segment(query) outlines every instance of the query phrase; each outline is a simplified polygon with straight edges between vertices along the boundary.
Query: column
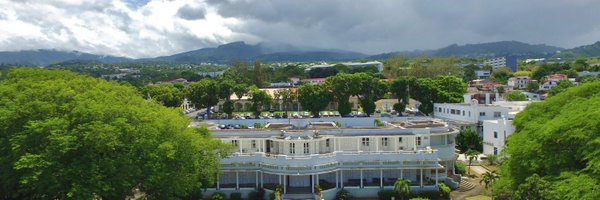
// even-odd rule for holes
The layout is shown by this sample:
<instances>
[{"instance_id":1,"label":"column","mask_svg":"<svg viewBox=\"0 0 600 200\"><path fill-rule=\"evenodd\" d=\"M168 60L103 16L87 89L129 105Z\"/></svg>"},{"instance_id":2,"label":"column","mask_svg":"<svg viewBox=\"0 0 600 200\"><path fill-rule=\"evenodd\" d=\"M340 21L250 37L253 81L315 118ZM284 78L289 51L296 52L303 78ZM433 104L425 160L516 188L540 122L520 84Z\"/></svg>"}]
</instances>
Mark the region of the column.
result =
<instances>
[{"instance_id":1,"label":"column","mask_svg":"<svg viewBox=\"0 0 600 200\"><path fill-rule=\"evenodd\" d=\"M360 188L363 188L363 169L360 169Z\"/></svg>"},{"instance_id":2,"label":"column","mask_svg":"<svg viewBox=\"0 0 600 200\"><path fill-rule=\"evenodd\" d=\"M342 181L344 181L343 176L343 170L340 170L340 180L341 188L345 187L344 186L344 182Z\"/></svg>"},{"instance_id":3,"label":"column","mask_svg":"<svg viewBox=\"0 0 600 200\"><path fill-rule=\"evenodd\" d=\"M242 153L242 143L243 145L242 141L244 141L240 139L238 140L239 142L239 153Z\"/></svg>"},{"instance_id":4,"label":"column","mask_svg":"<svg viewBox=\"0 0 600 200\"><path fill-rule=\"evenodd\" d=\"M217 174L216 185L216 189L219 190L220 188L219 174Z\"/></svg>"},{"instance_id":5,"label":"column","mask_svg":"<svg viewBox=\"0 0 600 200\"><path fill-rule=\"evenodd\" d=\"M287 179L287 175L283 175L283 180L284 178L283 183L284 192L282 193L286 194L287 192L287 185L286 187L287 183L286 185Z\"/></svg>"},{"instance_id":6,"label":"column","mask_svg":"<svg viewBox=\"0 0 600 200\"><path fill-rule=\"evenodd\" d=\"M282 183L282 175L278 175L278 179L280 186Z\"/></svg>"},{"instance_id":7,"label":"column","mask_svg":"<svg viewBox=\"0 0 600 200\"><path fill-rule=\"evenodd\" d=\"M403 179L403 170L405 169L401 169L401 173L400 176L401 174L400 178Z\"/></svg>"},{"instance_id":8,"label":"column","mask_svg":"<svg viewBox=\"0 0 600 200\"><path fill-rule=\"evenodd\" d=\"M444 144L447 145L448 143L448 135L445 135L445 140Z\"/></svg>"},{"instance_id":9,"label":"column","mask_svg":"<svg viewBox=\"0 0 600 200\"><path fill-rule=\"evenodd\" d=\"M423 173L423 169L421 167L420 172L420 187L423 187L423 175L424 177Z\"/></svg>"},{"instance_id":10,"label":"column","mask_svg":"<svg viewBox=\"0 0 600 200\"><path fill-rule=\"evenodd\" d=\"M449 166L449 161L446 161L445 172L446 177L448 173L448 168L450 165Z\"/></svg>"},{"instance_id":11,"label":"column","mask_svg":"<svg viewBox=\"0 0 600 200\"><path fill-rule=\"evenodd\" d=\"M258 175L259 173L258 169L255 173L255 187L258 188L259 182L259 175Z\"/></svg>"},{"instance_id":12,"label":"column","mask_svg":"<svg viewBox=\"0 0 600 200\"><path fill-rule=\"evenodd\" d=\"M315 194L313 193L315 193L314 188L315 186L314 181L314 177L315 179L314 175L309 175L311 178L311 193Z\"/></svg>"},{"instance_id":13,"label":"column","mask_svg":"<svg viewBox=\"0 0 600 200\"><path fill-rule=\"evenodd\" d=\"M261 174L260 181L260 188L264 188L264 172L261 171L260 174Z\"/></svg>"},{"instance_id":14,"label":"column","mask_svg":"<svg viewBox=\"0 0 600 200\"><path fill-rule=\"evenodd\" d=\"M379 138L374 138L375 142L376 150L376 152L379 152L379 147L378 149L379 146L379 142L381 142L377 139ZM381 139L380 137L379 139Z\"/></svg>"},{"instance_id":15,"label":"column","mask_svg":"<svg viewBox=\"0 0 600 200\"><path fill-rule=\"evenodd\" d=\"M236 190L239 190L239 172L236 171Z\"/></svg>"},{"instance_id":16,"label":"column","mask_svg":"<svg viewBox=\"0 0 600 200\"><path fill-rule=\"evenodd\" d=\"M337 170L335 175L337 176L335 176L336 180L336 188L339 188L339 173Z\"/></svg>"},{"instance_id":17,"label":"column","mask_svg":"<svg viewBox=\"0 0 600 200\"><path fill-rule=\"evenodd\" d=\"M315 154L319 154L319 151L320 141L316 141L318 142L314 142L317 144L315 146L316 150Z\"/></svg>"},{"instance_id":18,"label":"column","mask_svg":"<svg viewBox=\"0 0 600 200\"><path fill-rule=\"evenodd\" d=\"M438 184L438 168L436 168L435 171L435 183L437 187Z\"/></svg>"},{"instance_id":19,"label":"column","mask_svg":"<svg viewBox=\"0 0 600 200\"><path fill-rule=\"evenodd\" d=\"M380 169L380 188L383 188L383 169Z\"/></svg>"},{"instance_id":20,"label":"column","mask_svg":"<svg viewBox=\"0 0 600 200\"><path fill-rule=\"evenodd\" d=\"M316 184L319 184L319 174L316 174Z\"/></svg>"}]
</instances>

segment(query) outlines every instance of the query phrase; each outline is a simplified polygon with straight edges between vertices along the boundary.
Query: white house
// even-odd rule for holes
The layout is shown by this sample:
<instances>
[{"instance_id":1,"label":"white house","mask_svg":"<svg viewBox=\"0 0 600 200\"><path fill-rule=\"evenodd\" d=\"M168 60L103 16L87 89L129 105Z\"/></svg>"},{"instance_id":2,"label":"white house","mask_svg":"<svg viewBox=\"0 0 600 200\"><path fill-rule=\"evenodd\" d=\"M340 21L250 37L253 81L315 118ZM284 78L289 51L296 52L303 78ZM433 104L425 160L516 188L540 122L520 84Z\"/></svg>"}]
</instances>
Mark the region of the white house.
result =
<instances>
[{"instance_id":1,"label":"white house","mask_svg":"<svg viewBox=\"0 0 600 200\"><path fill-rule=\"evenodd\" d=\"M547 91L549 90L553 87L557 85L560 80L568 80L574 83L574 84L578 84L579 83L575 82L575 79L570 78L569 79L567 75L563 74L552 74L554 75L549 75L545 77L546 81L541 85L540 86L540 90Z\"/></svg>"},{"instance_id":2,"label":"white house","mask_svg":"<svg viewBox=\"0 0 600 200\"><path fill-rule=\"evenodd\" d=\"M515 76L517 77L512 77L508 79L507 85L511 88L526 89L528 84L531 80L531 78L527 76Z\"/></svg>"},{"instance_id":3,"label":"white house","mask_svg":"<svg viewBox=\"0 0 600 200\"><path fill-rule=\"evenodd\" d=\"M475 73L477 77L477 79L489 79L491 76L491 72L488 70L476 70Z\"/></svg>"},{"instance_id":4,"label":"white house","mask_svg":"<svg viewBox=\"0 0 600 200\"><path fill-rule=\"evenodd\" d=\"M507 137L509 136L515 131L515 127L512 124L512 120L502 119L495 120L484 120L483 125L483 154L490 155L488 154L499 155L506 145Z\"/></svg>"},{"instance_id":5,"label":"white house","mask_svg":"<svg viewBox=\"0 0 600 200\"><path fill-rule=\"evenodd\" d=\"M450 127L445 123L428 118L411 119L407 118L377 118L384 122L385 126L379 128L372 123L375 118L338 118L333 122L318 122L323 119L272 119L267 121L257 120L214 120L213 123L250 125L256 123L268 123L263 129L236 129L212 130L213 135L224 143L231 144L234 148L234 153L221 160L222 171L219 175L217 183L206 190L205 195L220 192L227 194L239 191L244 196L258 188L264 188L267 193L272 193L277 185L283 186L283 199L289 198L314 199L314 185L319 184L323 190L323 198L329 200L334 198L337 192L343 189L349 191L356 197L377 197L377 192L383 189L393 189L394 182L399 178L411 179L413 190L437 190L437 184L441 182L457 187L458 183L453 180L454 163L458 155L454 152L455 140L458 131Z\"/></svg>"}]
</instances>

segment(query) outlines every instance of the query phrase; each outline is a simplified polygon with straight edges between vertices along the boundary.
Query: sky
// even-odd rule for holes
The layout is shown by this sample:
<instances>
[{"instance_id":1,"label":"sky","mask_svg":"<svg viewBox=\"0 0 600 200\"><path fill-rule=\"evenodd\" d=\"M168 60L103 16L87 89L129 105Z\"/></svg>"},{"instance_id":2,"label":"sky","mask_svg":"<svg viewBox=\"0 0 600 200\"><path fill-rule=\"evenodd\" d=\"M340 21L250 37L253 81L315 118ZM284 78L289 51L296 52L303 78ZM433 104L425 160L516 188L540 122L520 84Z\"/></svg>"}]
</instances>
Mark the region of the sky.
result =
<instances>
[{"instance_id":1,"label":"sky","mask_svg":"<svg viewBox=\"0 0 600 200\"><path fill-rule=\"evenodd\" d=\"M41 49L74 50L96 54L122 56L134 58L163 56L238 41L244 41L250 44L265 42L296 45L310 47L347 50L371 54L420 49L435 49L450 45L514 40L534 44L545 44L568 48L590 44L600 40L600 0L504 0L500 1L484 0L373 0L221 0L0 0L0 51L11 51Z\"/></svg>"}]
</instances>

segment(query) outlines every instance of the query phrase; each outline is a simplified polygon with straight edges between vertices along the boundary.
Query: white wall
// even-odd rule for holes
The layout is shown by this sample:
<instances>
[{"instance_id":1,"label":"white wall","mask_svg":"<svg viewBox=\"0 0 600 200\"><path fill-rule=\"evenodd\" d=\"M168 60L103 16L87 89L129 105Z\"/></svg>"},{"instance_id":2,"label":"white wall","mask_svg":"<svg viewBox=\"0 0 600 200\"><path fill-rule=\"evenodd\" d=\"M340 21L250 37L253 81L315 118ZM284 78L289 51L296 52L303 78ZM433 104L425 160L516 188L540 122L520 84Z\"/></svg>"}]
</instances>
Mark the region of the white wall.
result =
<instances>
[{"instance_id":1,"label":"white wall","mask_svg":"<svg viewBox=\"0 0 600 200\"><path fill-rule=\"evenodd\" d=\"M483 141L484 139L483 152L485 154L494 154L494 148L498 148L496 154L500 154L503 149L505 145L506 138L512 134L515 130L515 128L512 124L512 120L505 120L502 119L498 120L488 120L484 121L483 126L484 132L484 136ZM494 137L494 132L497 132L497 137Z\"/></svg>"}]
</instances>

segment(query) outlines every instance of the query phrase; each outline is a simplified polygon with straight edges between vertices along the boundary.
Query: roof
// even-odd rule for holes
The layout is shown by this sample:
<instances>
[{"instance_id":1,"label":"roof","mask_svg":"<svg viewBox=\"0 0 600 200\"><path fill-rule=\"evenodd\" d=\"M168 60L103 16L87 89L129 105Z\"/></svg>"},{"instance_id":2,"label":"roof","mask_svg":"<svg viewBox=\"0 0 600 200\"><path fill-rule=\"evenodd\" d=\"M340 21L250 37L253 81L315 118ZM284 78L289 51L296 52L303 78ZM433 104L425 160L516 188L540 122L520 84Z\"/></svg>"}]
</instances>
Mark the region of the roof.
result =
<instances>
[{"instance_id":1,"label":"roof","mask_svg":"<svg viewBox=\"0 0 600 200\"><path fill-rule=\"evenodd\" d=\"M563 79L569 77L565 74L554 74L552 75L551 75L546 76L550 79Z\"/></svg>"}]
</instances>

